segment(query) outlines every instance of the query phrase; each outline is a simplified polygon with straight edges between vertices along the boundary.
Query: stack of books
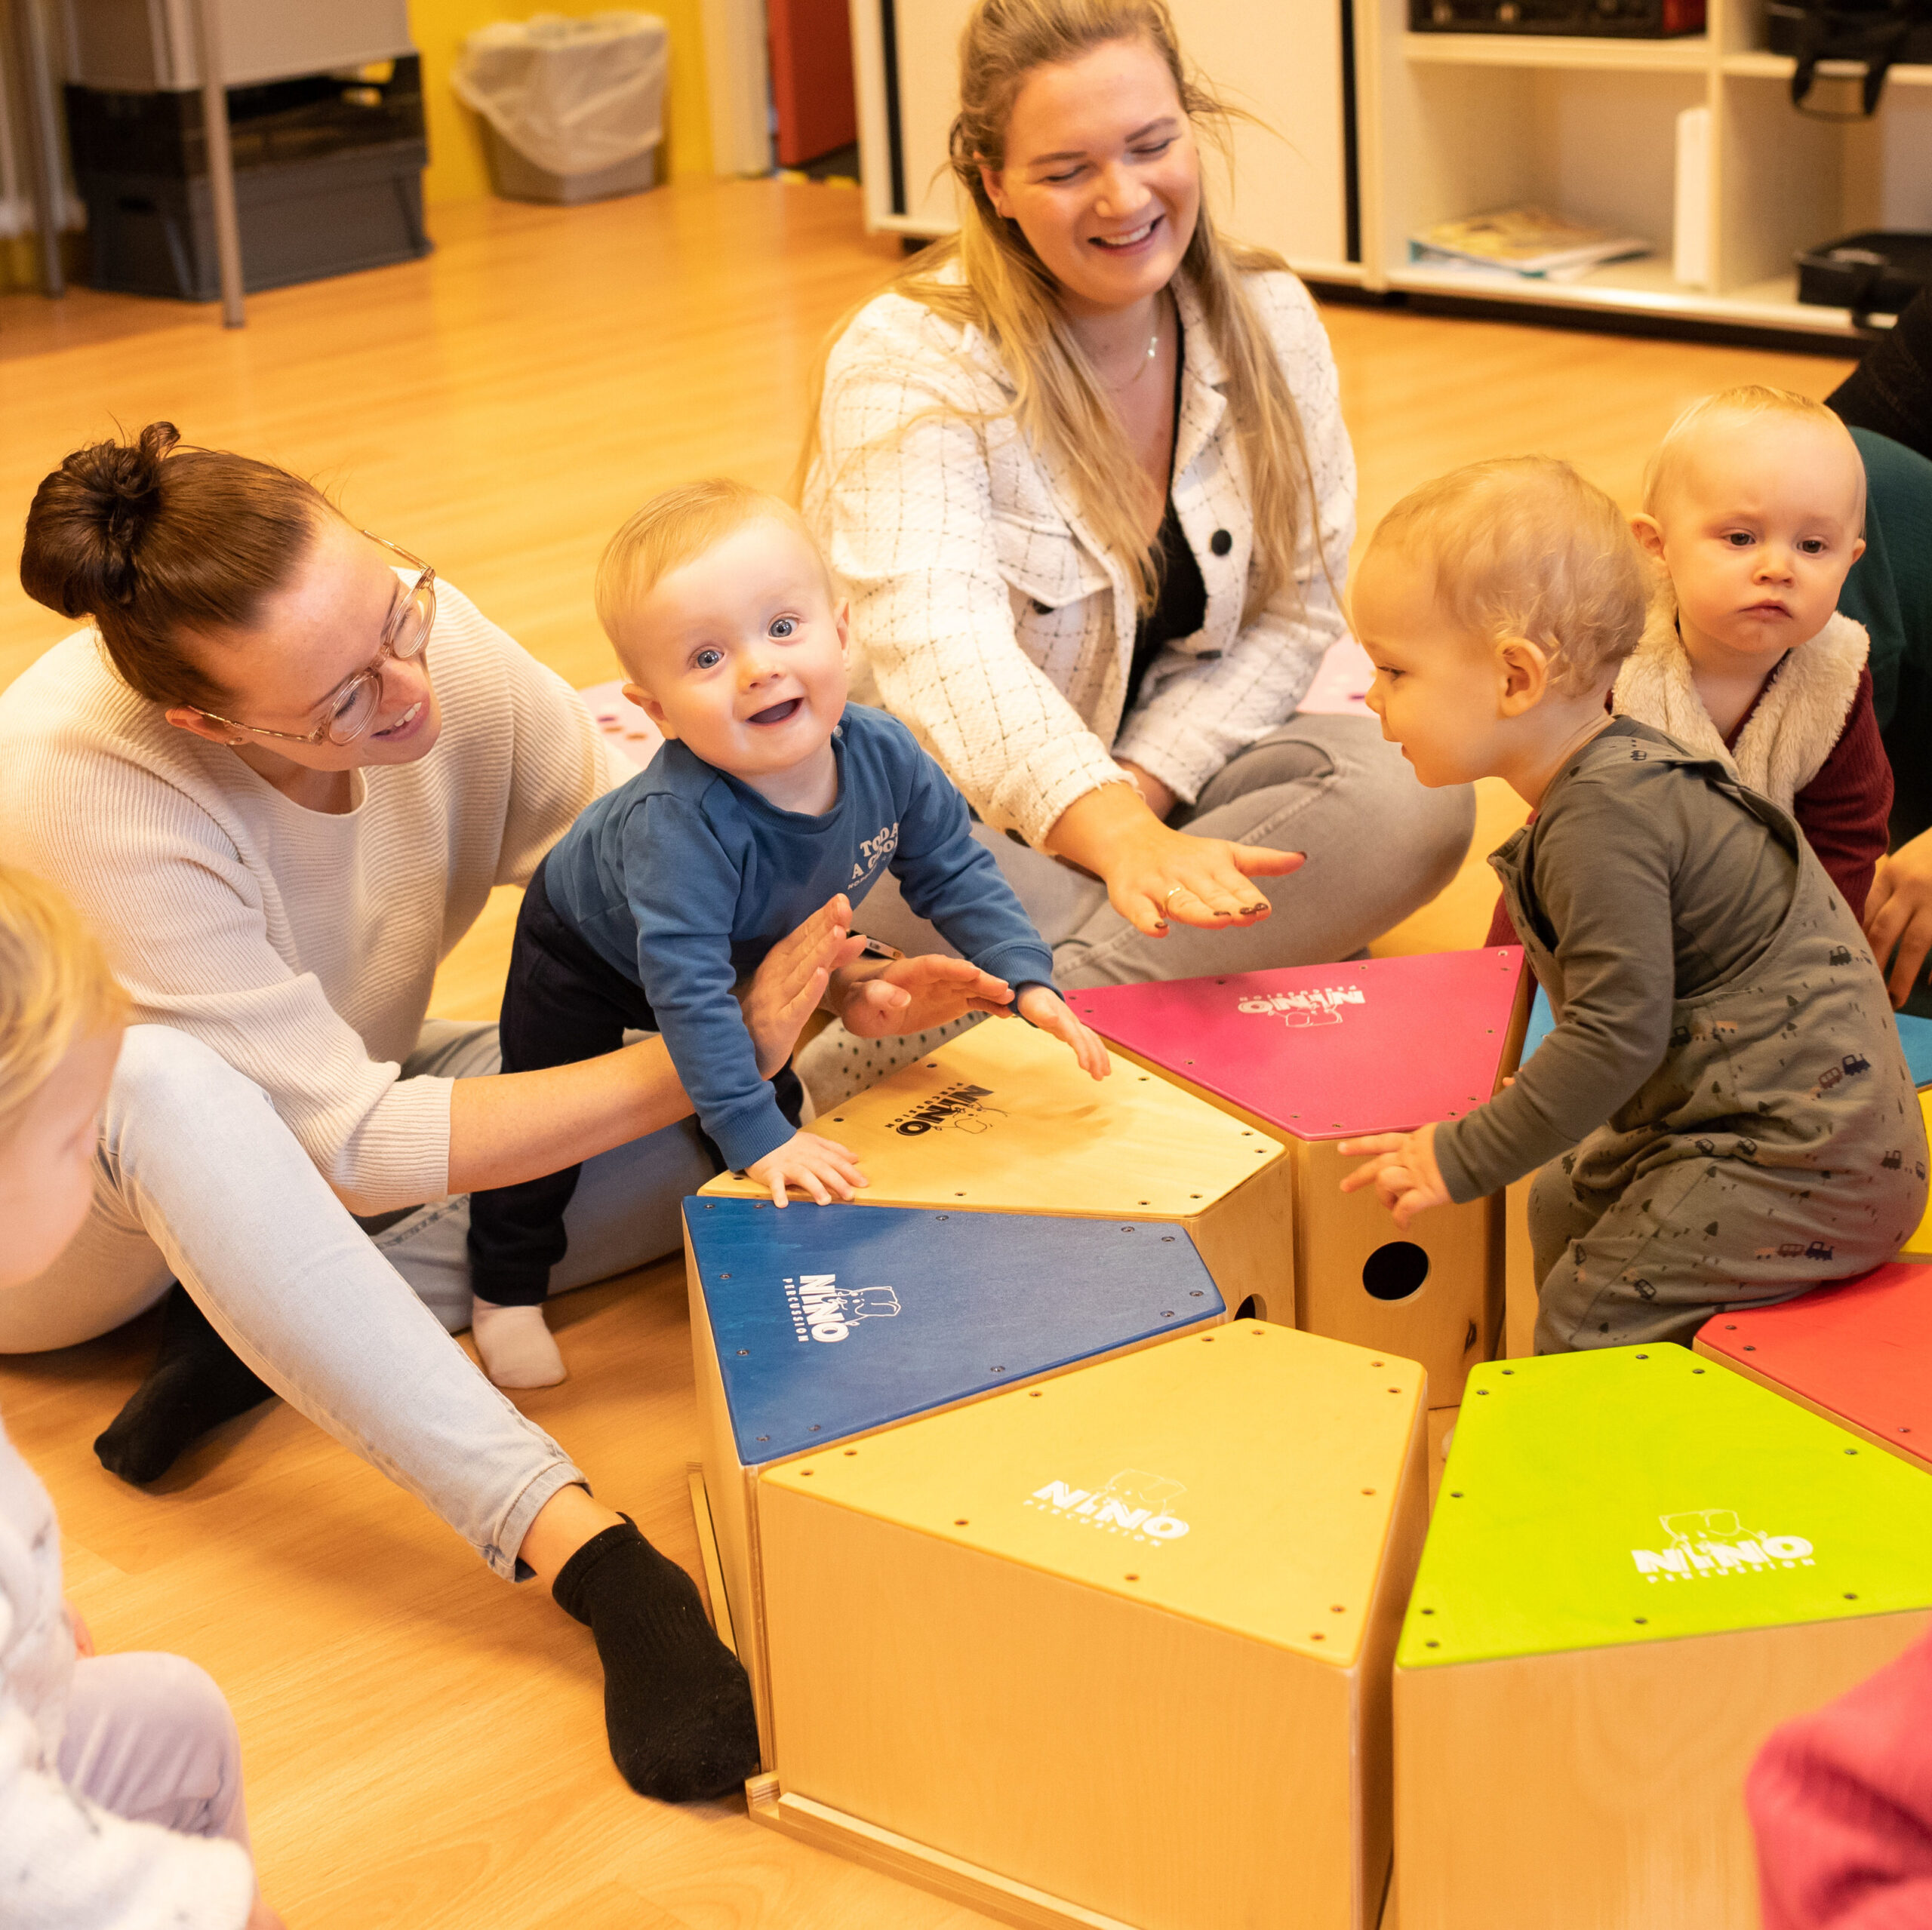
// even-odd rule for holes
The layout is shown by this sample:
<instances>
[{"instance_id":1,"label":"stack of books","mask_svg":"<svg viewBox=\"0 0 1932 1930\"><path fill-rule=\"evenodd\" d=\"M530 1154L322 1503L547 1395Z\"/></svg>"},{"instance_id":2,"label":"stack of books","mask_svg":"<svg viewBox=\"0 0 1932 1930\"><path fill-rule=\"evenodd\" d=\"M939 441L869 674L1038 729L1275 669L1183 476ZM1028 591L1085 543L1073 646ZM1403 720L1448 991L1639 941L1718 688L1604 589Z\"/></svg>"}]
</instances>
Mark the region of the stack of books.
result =
<instances>
[{"instance_id":1,"label":"stack of books","mask_svg":"<svg viewBox=\"0 0 1932 1930\"><path fill-rule=\"evenodd\" d=\"M1512 279L1575 280L1602 263L1649 254L1651 244L1617 229L1581 223L1533 206L1515 206L1435 224L1411 235L1409 247L1413 264Z\"/></svg>"}]
</instances>

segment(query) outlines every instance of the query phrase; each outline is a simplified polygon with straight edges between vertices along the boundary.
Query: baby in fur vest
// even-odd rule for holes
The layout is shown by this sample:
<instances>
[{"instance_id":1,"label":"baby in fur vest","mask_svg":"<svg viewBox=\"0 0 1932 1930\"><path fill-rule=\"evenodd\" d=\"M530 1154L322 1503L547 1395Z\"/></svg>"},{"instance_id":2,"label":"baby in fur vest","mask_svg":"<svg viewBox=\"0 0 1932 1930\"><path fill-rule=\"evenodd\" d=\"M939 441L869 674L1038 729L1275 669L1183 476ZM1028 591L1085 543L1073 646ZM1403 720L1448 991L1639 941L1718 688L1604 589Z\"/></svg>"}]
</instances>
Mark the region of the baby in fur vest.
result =
<instances>
[{"instance_id":1,"label":"baby in fur vest","mask_svg":"<svg viewBox=\"0 0 1932 1930\"><path fill-rule=\"evenodd\" d=\"M1695 402L1672 424L1646 470L1643 511L1632 520L1638 540L1666 573L1641 641L1616 678L1612 707L1722 764L1794 817L1861 923L1878 860L1885 853L1894 783L1874 713L1866 630L1835 609L1847 573L1862 552L1866 480L1860 452L1841 422L1822 404L1786 390L1745 386Z\"/></svg>"}]
</instances>

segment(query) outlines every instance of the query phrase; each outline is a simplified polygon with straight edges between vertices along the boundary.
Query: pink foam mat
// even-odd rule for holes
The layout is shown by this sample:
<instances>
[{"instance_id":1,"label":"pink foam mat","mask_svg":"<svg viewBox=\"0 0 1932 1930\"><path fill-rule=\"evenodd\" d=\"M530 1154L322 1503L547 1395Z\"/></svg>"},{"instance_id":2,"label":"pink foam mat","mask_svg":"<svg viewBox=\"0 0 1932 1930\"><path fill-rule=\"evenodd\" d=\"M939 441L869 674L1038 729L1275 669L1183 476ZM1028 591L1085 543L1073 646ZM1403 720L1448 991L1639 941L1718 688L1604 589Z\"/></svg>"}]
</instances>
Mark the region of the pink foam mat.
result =
<instances>
[{"instance_id":1,"label":"pink foam mat","mask_svg":"<svg viewBox=\"0 0 1932 1930\"><path fill-rule=\"evenodd\" d=\"M1104 1037L1304 1140L1327 1139L1460 1117L1494 1093L1524 967L1520 947L1372 960L1074 991L1069 1003Z\"/></svg>"}]
</instances>

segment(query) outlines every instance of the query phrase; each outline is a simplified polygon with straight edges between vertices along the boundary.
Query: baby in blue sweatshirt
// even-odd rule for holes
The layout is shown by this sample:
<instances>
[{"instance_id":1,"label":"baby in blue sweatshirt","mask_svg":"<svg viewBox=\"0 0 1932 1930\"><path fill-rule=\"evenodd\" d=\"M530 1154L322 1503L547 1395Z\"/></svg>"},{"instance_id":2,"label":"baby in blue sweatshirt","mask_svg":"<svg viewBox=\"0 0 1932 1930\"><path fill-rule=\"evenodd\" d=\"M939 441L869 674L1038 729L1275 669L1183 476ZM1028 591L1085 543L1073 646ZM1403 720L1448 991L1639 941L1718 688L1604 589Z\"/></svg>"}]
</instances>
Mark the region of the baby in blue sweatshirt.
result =
<instances>
[{"instance_id":1,"label":"baby in blue sweatshirt","mask_svg":"<svg viewBox=\"0 0 1932 1930\"><path fill-rule=\"evenodd\" d=\"M789 505L740 484L693 484L653 499L613 538L598 573L598 614L631 680L625 688L668 739L645 772L589 805L531 878L518 925L500 1025L505 1072L572 1062L617 1049L628 1027L660 1031L720 1162L765 1185L780 1208L794 1185L823 1204L866 1183L847 1147L798 1126L801 1091L788 1065L767 1079L733 992L774 945L836 893L857 905L889 869L912 911L932 922L964 957L1012 990L1019 1015L1063 1040L1094 1078L1109 1071L1105 1049L1053 990L1051 954L986 850L973 838L964 801L903 724L881 711L848 704L848 622L815 543ZM567 1249L565 1215L578 1178L575 1169L472 1197L469 1240L478 1351L500 1385L546 1385L564 1374L541 1313L551 1269Z\"/></svg>"}]
</instances>

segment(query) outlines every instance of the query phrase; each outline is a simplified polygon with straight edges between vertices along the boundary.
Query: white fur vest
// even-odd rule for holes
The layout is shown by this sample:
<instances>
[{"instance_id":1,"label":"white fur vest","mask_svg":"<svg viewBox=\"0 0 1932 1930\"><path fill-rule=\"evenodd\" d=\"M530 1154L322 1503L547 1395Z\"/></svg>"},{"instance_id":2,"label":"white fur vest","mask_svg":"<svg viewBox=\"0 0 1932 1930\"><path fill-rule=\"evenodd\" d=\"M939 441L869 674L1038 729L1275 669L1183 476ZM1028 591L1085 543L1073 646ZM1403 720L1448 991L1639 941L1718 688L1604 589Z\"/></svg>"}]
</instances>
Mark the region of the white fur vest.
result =
<instances>
[{"instance_id":1,"label":"white fur vest","mask_svg":"<svg viewBox=\"0 0 1932 1930\"><path fill-rule=\"evenodd\" d=\"M1765 684L1733 748L1727 749L1697 690L1688 656L1677 632L1675 599L1666 590L1654 601L1644 636L1615 680L1612 708L1660 730L1693 751L1721 762L1749 786L1790 812L1797 795L1815 778L1842 734L1867 657L1869 641L1863 625L1835 612L1816 636L1788 651Z\"/></svg>"}]
</instances>

